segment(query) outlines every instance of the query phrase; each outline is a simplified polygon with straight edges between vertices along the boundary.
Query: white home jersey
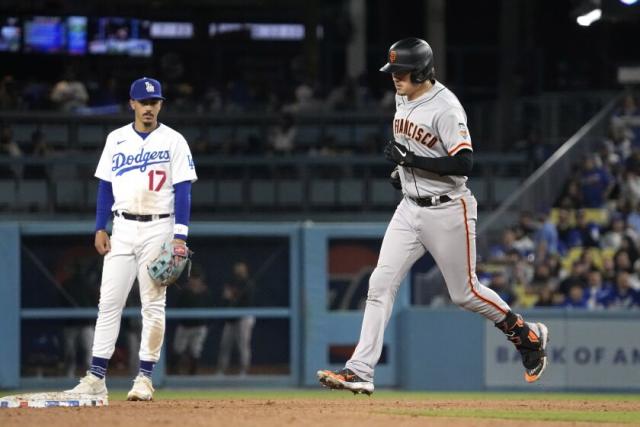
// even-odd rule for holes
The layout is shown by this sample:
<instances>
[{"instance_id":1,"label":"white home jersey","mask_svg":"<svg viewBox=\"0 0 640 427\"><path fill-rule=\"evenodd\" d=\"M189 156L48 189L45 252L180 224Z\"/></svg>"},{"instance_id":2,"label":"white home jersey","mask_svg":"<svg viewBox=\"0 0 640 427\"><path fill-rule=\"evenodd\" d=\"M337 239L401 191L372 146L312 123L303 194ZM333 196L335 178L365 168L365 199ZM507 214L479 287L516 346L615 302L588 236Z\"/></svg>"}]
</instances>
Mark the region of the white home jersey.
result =
<instances>
[{"instance_id":1,"label":"white home jersey","mask_svg":"<svg viewBox=\"0 0 640 427\"><path fill-rule=\"evenodd\" d=\"M94 176L100 179L111 182L115 201L111 210L143 215L174 213L174 184L186 181L196 182L197 178L194 164L188 144L180 133L163 124L161 124L144 139L134 130L132 123L110 132Z\"/></svg>"},{"instance_id":2,"label":"white home jersey","mask_svg":"<svg viewBox=\"0 0 640 427\"><path fill-rule=\"evenodd\" d=\"M442 84L436 81L432 88L417 99L409 101L406 96L396 95L396 111L393 124L394 140L409 149L419 156L434 158L454 155L462 149L472 150L471 139L467 126L465 111L456 96ZM443 176L420 169L407 167L399 167L404 195L421 198L439 195L457 196L465 192L467 177L463 176Z\"/></svg>"}]
</instances>

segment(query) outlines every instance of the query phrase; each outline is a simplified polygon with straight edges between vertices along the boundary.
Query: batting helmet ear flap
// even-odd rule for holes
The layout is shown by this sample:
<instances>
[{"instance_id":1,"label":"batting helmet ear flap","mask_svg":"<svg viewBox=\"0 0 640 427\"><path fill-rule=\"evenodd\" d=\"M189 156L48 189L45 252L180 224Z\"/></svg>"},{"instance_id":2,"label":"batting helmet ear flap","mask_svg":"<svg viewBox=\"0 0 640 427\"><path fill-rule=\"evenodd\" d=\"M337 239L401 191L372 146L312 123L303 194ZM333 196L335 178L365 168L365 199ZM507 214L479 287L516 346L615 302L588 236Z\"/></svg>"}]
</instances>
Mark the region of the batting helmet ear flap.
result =
<instances>
[{"instance_id":1,"label":"batting helmet ear flap","mask_svg":"<svg viewBox=\"0 0 640 427\"><path fill-rule=\"evenodd\" d=\"M427 80L433 80L435 76L435 70L433 66L431 67L427 67L417 71L412 72L410 76L412 83L417 84L425 82Z\"/></svg>"}]
</instances>

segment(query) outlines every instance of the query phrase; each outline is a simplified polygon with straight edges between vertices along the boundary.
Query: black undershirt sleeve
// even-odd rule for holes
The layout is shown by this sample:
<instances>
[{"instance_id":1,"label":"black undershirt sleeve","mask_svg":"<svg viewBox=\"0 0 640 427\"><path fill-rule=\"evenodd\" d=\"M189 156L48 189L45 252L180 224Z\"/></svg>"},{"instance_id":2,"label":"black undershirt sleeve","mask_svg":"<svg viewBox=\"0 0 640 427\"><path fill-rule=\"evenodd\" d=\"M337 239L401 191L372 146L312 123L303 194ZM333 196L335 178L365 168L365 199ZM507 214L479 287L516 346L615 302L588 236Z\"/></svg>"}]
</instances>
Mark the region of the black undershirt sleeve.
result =
<instances>
[{"instance_id":1,"label":"black undershirt sleeve","mask_svg":"<svg viewBox=\"0 0 640 427\"><path fill-rule=\"evenodd\" d=\"M448 175L467 176L471 173L473 165L473 153L469 150L463 149L453 156L433 158L418 156L414 156L413 162L408 166L428 171L441 175Z\"/></svg>"}]
</instances>

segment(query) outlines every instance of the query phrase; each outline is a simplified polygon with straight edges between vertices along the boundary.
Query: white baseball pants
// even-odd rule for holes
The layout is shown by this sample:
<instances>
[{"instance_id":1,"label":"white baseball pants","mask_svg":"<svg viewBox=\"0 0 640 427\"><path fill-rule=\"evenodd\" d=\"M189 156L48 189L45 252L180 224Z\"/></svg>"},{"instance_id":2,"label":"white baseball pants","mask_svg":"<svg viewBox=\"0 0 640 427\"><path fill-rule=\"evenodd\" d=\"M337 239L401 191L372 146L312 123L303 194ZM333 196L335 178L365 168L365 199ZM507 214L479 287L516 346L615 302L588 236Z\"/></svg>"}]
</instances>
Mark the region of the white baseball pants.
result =
<instances>
[{"instance_id":1,"label":"white baseball pants","mask_svg":"<svg viewBox=\"0 0 640 427\"><path fill-rule=\"evenodd\" d=\"M359 342L350 360L345 365L364 380L372 381L375 367L380 357L383 344L384 331L390 318L397 290L405 276L417 260L429 251L443 274L451 300L466 310L477 312L493 322L502 321L510 308L496 293L480 283L475 275L476 259L476 238L477 200L468 190L462 197L437 206L421 207L406 197L400 202L385 233L377 265L370 278L368 294Z\"/></svg>"},{"instance_id":2,"label":"white baseball pants","mask_svg":"<svg viewBox=\"0 0 640 427\"><path fill-rule=\"evenodd\" d=\"M120 328L122 310L135 279L137 277L140 290L142 321L142 329L139 356L140 360L155 362L159 360L165 329L165 316L166 288L155 285L147 273L147 265L159 254L162 243L170 241L173 235L173 217L146 222L142 222L115 217L111 239L111 250L104 258L98 315L93 346L93 356L110 359L113 353Z\"/></svg>"}]
</instances>

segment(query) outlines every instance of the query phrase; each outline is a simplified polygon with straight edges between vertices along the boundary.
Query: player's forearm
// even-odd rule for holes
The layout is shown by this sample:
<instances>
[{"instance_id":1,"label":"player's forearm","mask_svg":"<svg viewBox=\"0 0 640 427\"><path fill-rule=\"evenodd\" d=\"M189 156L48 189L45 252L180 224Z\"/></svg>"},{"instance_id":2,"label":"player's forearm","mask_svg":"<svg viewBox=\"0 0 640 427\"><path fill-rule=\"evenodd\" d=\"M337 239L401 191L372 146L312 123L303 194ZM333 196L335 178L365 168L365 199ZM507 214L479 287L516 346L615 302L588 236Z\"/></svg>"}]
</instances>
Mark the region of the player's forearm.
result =
<instances>
[{"instance_id":1,"label":"player's forearm","mask_svg":"<svg viewBox=\"0 0 640 427\"><path fill-rule=\"evenodd\" d=\"M471 151L467 150L463 150L454 156L433 158L418 156L414 156L413 160L409 166L442 175L448 175L467 176L471 173L473 166L473 155Z\"/></svg>"},{"instance_id":2,"label":"player's forearm","mask_svg":"<svg viewBox=\"0 0 640 427\"><path fill-rule=\"evenodd\" d=\"M188 233L188 229L190 217L191 197L191 181L184 181L174 185L174 209L175 215L174 238L186 241Z\"/></svg>"},{"instance_id":3,"label":"player's forearm","mask_svg":"<svg viewBox=\"0 0 640 427\"><path fill-rule=\"evenodd\" d=\"M111 214L111 208L113 207L114 201L112 186L111 182L100 180L98 184L97 200L96 205L96 217L95 230L105 230L106 226Z\"/></svg>"}]
</instances>

